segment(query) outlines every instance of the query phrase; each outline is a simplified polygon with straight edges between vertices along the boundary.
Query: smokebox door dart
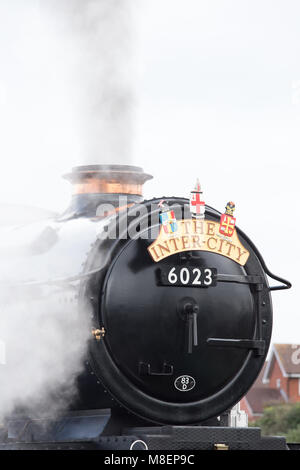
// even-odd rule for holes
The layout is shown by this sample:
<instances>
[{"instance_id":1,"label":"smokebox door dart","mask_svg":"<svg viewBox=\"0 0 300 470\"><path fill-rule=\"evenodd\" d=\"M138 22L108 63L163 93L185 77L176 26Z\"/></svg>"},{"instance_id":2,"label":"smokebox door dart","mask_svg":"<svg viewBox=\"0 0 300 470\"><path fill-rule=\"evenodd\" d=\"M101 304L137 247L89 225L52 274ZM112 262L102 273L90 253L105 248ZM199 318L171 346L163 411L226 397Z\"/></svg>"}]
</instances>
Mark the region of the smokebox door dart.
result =
<instances>
[{"instance_id":1,"label":"smokebox door dart","mask_svg":"<svg viewBox=\"0 0 300 470\"><path fill-rule=\"evenodd\" d=\"M188 340L187 342L188 346L187 350L190 355L193 351L193 346L198 346L198 341L197 322L197 318L199 309L198 305L193 305L192 303L188 302L186 303L185 303L183 312L186 317L187 327L187 336Z\"/></svg>"},{"instance_id":2,"label":"smokebox door dart","mask_svg":"<svg viewBox=\"0 0 300 470\"><path fill-rule=\"evenodd\" d=\"M86 165L75 168L66 176L73 186L71 203L61 216L52 219L59 228L55 243L43 245L43 249L29 254L26 260L26 282L14 287L30 293L26 299L26 310L36 313L36 304L43 313L59 312L59 325L63 331L63 348L52 348L45 365L42 353L33 359L38 370L47 370L46 390L49 390L49 372L62 369L56 365L69 363L64 372L64 387L76 382L76 394L72 395L65 409L58 413L55 407L47 407L48 415L39 417L40 427L30 416L39 416L39 409L19 412L6 418L4 431L0 430L0 449L25 448L124 450L146 448L150 450L223 449L222 442L230 449L286 449L285 438L262 437L259 428L245 428L246 416L236 405L255 382L265 363L272 333L272 291L292 287L289 282L271 273L253 242L235 223L233 201L227 202L224 214L205 204L199 179L189 197L162 197L144 200L142 185L152 177L139 167L123 165ZM23 244L25 239L37 239L49 224L49 219L40 223L18 228L18 236ZM24 411L42 399L39 386L28 402L27 396L12 396ZM18 384L21 370L8 361L0 366L0 377L13 376ZM57 403L65 403L61 388L52 383ZM269 287L268 276L280 282L276 287ZM44 268L42 279L37 279L37 267ZM72 355L72 362L59 355L67 352ZM100 210L109 205L109 216ZM16 263L16 272L21 276L20 264ZM75 332L69 333L72 320ZM10 290L7 298L14 300ZM236 428L230 425L235 419Z\"/></svg>"}]
</instances>

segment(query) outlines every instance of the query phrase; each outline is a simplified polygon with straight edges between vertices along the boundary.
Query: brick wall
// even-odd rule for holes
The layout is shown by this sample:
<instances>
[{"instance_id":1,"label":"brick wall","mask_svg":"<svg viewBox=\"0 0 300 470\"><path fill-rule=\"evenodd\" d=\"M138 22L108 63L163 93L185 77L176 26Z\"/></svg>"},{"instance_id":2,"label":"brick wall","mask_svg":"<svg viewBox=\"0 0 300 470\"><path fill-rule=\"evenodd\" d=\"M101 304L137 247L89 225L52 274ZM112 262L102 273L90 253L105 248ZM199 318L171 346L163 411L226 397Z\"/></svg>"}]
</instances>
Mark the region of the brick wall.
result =
<instances>
[{"instance_id":1,"label":"brick wall","mask_svg":"<svg viewBox=\"0 0 300 470\"><path fill-rule=\"evenodd\" d=\"M296 402L300 402L299 387L299 378L290 378L288 382L289 394L289 401Z\"/></svg>"}]
</instances>

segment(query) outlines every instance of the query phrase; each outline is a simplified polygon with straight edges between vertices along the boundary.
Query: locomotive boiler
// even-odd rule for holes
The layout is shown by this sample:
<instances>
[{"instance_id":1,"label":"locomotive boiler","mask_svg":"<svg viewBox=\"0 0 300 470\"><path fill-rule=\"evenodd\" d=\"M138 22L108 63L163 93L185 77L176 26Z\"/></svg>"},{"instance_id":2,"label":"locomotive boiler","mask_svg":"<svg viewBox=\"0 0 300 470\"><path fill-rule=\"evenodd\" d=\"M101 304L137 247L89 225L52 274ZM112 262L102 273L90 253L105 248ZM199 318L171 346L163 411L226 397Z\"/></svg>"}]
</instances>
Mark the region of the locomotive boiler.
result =
<instances>
[{"instance_id":1,"label":"locomotive boiler","mask_svg":"<svg viewBox=\"0 0 300 470\"><path fill-rule=\"evenodd\" d=\"M262 438L258 428L232 428L228 426L228 414L254 383L266 359L272 332L272 314L271 291L289 288L292 284L270 272L255 245L234 223L232 202L224 215L202 202L200 185L196 186L190 199L181 197L164 197L144 201L142 194L143 184L152 177L138 167L115 165L90 165L76 167L65 177L72 183L73 195L69 208L59 216L36 225L37 234L30 242L31 257L29 277L27 273L28 265L18 266L18 283L31 288L37 286L55 299L58 285L64 285L73 309L88 312L90 316L89 345L84 370L77 378L78 393L68 411L58 418L47 417L49 426L40 427L34 419L10 417L4 434L2 448L50 448L57 446L71 448L127 449L131 446L153 449L202 449L225 444L231 448L286 448L283 438ZM281 283L270 288L268 277Z\"/></svg>"}]
</instances>

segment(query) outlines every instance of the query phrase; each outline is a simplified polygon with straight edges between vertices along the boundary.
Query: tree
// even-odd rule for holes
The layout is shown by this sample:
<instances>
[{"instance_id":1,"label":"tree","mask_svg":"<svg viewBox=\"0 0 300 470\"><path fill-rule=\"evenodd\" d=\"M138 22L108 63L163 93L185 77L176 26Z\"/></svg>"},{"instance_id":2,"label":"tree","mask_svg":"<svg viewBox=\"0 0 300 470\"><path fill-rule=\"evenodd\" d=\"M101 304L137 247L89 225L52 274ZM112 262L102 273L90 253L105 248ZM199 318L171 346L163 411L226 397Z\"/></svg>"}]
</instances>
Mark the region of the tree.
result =
<instances>
[{"instance_id":1,"label":"tree","mask_svg":"<svg viewBox=\"0 0 300 470\"><path fill-rule=\"evenodd\" d=\"M292 429L287 433L286 438L287 442L290 443L300 443L300 424L298 424L298 425L296 428Z\"/></svg>"},{"instance_id":2,"label":"tree","mask_svg":"<svg viewBox=\"0 0 300 470\"><path fill-rule=\"evenodd\" d=\"M268 406L264 409L263 417L254 422L253 426L261 427L262 435L274 435L286 437L288 442L300 442L300 403L293 404L289 403L288 404L284 404Z\"/></svg>"}]
</instances>

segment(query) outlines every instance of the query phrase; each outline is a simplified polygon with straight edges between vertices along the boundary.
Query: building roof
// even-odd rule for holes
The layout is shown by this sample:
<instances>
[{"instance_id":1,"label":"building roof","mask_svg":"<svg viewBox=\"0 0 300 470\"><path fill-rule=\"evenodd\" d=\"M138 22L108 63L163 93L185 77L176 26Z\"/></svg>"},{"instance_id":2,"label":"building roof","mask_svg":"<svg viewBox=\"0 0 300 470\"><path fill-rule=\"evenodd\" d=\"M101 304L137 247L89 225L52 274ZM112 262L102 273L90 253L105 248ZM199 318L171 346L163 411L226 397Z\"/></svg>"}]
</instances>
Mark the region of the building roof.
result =
<instances>
[{"instance_id":1,"label":"building roof","mask_svg":"<svg viewBox=\"0 0 300 470\"><path fill-rule=\"evenodd\" d=\"M270 359L264 373L263 378L264 383L268 381L272 368L275 359L277 360L282 373L284 377L300 377L300 345L286 344L274 344L272 350Z\"/></svg>"},{"instance_id":2,"label":"building roof","mask_svg":"<svg viewBox=\"0 0 300 470\"><path fill-rule=\"evenodd\" d=\"M262 415L264 407L268 405L281 403L286 402L279 389L270 388L267 382L263 380L264 375L269 363L266 361L263 366L256 380L251 388L246 395L245 399L253 415Z\"/></svg>"},{"instance_id":3,"label":"building roof","mask_svg":"<svg viewBox=\"0 0 300 470\"><path fill-rule=\"evenodd\" d=\"M252 386L251 388L267 388L268 386L268 384L267 383L263 381L263 376L264 378L265 371L268 365L268 361L265 361L265 362L256 380Z\"/></svg>"},{"instance_id":4,"label":"building roof","mask_svg":"<svg viewBox=\"0 0 300 470\"><path fill-rule=\"evenodd\" d=\"M261 415L265 406L274 404L285 403L285 400L281 393L279 389L275 389L262 386L263 387L252 387L247 394L245 398L248 404L251 409L253 415Z\"/></svg>"}]
</instances>

